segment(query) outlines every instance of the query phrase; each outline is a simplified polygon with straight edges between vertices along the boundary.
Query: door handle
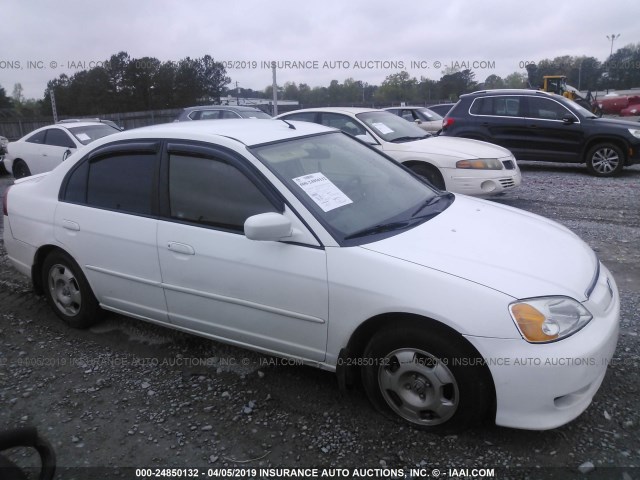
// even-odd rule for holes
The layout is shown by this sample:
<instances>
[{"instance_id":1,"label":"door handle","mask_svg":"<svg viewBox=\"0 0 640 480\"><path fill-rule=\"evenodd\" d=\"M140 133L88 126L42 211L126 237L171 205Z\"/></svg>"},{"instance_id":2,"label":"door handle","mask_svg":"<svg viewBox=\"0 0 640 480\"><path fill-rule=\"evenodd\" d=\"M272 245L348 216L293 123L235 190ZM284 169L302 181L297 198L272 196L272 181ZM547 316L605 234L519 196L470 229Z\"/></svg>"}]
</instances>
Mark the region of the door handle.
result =
<instances>
[{"instance_id":1,"label":"door handle","mask_svg":"<svg viewBox=\"0 0 640 480\"><path fill-rule=\"evenodd\" d=\"M195 255L195 251L193 247L189 245L177 242L170 241L167 245L168 249L177 253L188 255Z\"/></svg>"},{"instance_id":2,"label":"door handle","mask_svg":"<svg viewBox=\"0 0 640 480\"><path fill-rule=\"evenodd\" d=\"M80 231L80 225L77 223L73 221L67 220L66 219L62 221L62 227L68 230L75 231Z\"/></svg>"}]
</instances>

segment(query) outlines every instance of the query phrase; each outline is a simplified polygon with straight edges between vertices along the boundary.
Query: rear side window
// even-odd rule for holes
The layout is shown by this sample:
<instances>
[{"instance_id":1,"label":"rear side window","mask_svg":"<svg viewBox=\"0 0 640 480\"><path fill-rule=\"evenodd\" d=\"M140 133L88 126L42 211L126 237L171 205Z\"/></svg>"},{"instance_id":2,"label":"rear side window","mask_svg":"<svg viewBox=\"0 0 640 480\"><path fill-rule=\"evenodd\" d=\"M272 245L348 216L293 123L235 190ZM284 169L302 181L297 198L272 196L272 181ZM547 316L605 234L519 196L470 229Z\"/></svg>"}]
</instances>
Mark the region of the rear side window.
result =
<instances>
[{"instance_id":1,"label":"rear side window","mask_svg":"<svg viewBox=\"0 0 640 480\"><path fill-rule=\"evenodd\" d=\"M523 115L523 110L522 106L524 102L523 98L518 96L494 96L490 97L480 97L475 99L470 109L470 113L474 115L510 116L518 117Z\"/></svg>"},{"instance_id":2,"label":"rear side window","mask_svg":"<svg viewBox=\"0 0 640 480\"><path fill-rule=\"evenodd\" d=\"M68 179L64 195L64 200L69 202L85 204L89 206L136 214L151 215L154 184L157 180L158 158L156 154L146 153L123 153L114 155L101 157L85 161L74 170Z\"/></svg>"},{"instance_id":3,"label":"rear side window","mask_svg":"<svg viewBox=\"0 0 640 480\"><path fill-rule=\"evenodd\" d=\"M207 110L199 112L199 114L195 119L201 120L214 119L219 119L220 117L220 110Z\"/></svg>"},{"instance_id":4,"label":"rear side window","mask_svg":"<svg viewBox=\"0 0 640 480\"><path fill-rule=\"evenodd\" d=\"M30 137L25 140L26 142L38 144L44 144L45 142L46 130L44 130L30 136Z\"/></svg>"},{"instance_id":5,"label":"rear side window","mask_svg":"<svg viewBox=\"0 0 640 480\"><path fill-rule=\"evenodd\" d=\"M315 122L316 116L316 112L302 112L300 113L295 113L284 117L285 120L294 121L300 121Z\"/></svg>"},{"instance_id":6,"label":"rear side window","mask_svg":"<svg viewBox=\"0 0 640 480\"><path fill-rule=\"evenodd\" d=\"M249 217L261 213L277 211L274 206L248 177L234 166L221 160L181 154L171 154L169 162L169 188L170 216L175 219L207 225L243 233L245 220Z\"/></svg>"}]
</instances>

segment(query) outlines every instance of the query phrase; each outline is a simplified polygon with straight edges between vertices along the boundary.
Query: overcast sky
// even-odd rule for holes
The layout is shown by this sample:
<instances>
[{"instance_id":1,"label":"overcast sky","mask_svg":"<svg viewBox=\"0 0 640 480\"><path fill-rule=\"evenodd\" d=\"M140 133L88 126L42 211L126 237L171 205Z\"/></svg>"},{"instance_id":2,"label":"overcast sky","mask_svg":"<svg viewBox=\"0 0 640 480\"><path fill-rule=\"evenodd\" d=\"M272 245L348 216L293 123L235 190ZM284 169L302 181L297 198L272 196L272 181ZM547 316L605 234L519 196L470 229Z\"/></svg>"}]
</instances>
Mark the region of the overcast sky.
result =
<instances>
[{"instance_id":1,"label":"overcast sky","mask_svg":"<svg viewBox=\"0 0 640 480\"><path fill-rule=\"evenodd\" d=\"M119 51L126 51L132 58L155 57L162 61L210 55L216 60L228 62L227 71L233 82L244 88L262 89L272 82L272 74L264 62L279 61L278 85L288 81L326 87L333 78L341 82L348 77L378 85L389 75L404 69L417 78L423 76L437 80L445 67L453 64L473 70L479 82L492 74L505 76L515 71L525 72L524 63L564 55L590 55L604 61L609 55L611 44L606 35L619 34L613 49L640 42L640 2L636 0L542 0L528 1L502 0L415 0L403 1L325 0L314 2L283 0L235 0L230 2L195 0L94 0L1 0L2 24L0 31L0 84L10 96L15 83L21 83L26 98L42 98L47 82L63 73L70 75L103 61Z\"/></svg>"}]
</instances>

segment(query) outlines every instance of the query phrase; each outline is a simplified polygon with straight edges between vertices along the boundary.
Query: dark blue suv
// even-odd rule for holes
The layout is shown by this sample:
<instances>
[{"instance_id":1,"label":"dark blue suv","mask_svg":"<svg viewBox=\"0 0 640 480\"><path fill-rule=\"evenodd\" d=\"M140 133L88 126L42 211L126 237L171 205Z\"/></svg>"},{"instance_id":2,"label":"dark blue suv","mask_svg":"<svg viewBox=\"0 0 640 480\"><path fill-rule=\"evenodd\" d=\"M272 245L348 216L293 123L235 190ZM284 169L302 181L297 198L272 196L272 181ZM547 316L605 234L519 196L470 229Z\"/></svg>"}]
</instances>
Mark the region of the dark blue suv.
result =
<instances>
[{"instance_id":1,"label":"dark blue suv","mask_svg":"<svg viewBox=\"0 0 640 480\"><path fill-rule=\"evenodd\" d=\"M459 101L449 112L443 121L442 135L456 136L486 141L508 148L518 160L529 160L576 163L585 163L590 173L604 177L619 174L624 167L640 162L640 123L599 117L562 96L534 90L485 90L461 96Z\"/></svg>"}]
</instances>

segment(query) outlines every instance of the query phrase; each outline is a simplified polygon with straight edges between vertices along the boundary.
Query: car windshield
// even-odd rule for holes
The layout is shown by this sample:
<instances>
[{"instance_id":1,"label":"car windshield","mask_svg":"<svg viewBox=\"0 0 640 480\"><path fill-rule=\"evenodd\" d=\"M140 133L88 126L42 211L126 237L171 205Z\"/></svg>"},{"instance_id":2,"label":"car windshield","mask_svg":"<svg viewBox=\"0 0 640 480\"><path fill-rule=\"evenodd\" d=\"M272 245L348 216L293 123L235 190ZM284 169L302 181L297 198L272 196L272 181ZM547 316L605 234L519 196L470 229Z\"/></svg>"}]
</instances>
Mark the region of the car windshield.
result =
<instances>
[{"instance_id":1,"label":"car windshield","mask_svg":"<svg viewBox=\"0 0 640 480\"><path fill-rule=\"evenodd\" d=\"M119 130L106 124L101 124L99 125L92 125L73 127L68 127L68 130L76 137L78 141L84 145L86 145L100 138L119 132Z\"/></svg>"},{"instance_id":2,"label":"car windshield","mask_svg":"<svg viewBox=\"0 0 640 480\"><path fill-rule=\"evenodd\" d=\"M423 120L430 121L440 121L444 118L435 112L427 108L422 108L417 110L418 114Z\"/></svg>"},{"instance_id":3,"label":"car windshield","mask_svg":"<svg viewBox=\"0 0 640 480\"><path fill-rule=\"evenodd\" d=\"M424 222L441 212L451 204L454 195L436 191L411 173L378 152L343 133L336 132L280 142L251 148L252 152L277 176L318 219L341 245L345 246L366 243L393 235Z\"/></svg>"},{"instance_id":4,"label":"car windshield","mask_svg":"<svg viewBox=\"0 0 640 480\"><path fill-rule=\"evenodd\" d=\"M261 111L239 111L240 115L244 118L261 119L271 119L272 117L266 113Z\"/></svg>"},{"instance_id":5,"label":"car windshield","mask_svg":"<svg viewBox=\"0 0 640 480\"><path fill-rule=\"evenodd\" d=\"M387 142L395 142L397 143L428 138L431 136L427 134L422 129L398 116L386 111L377 111L358 114L356 117L366 124L370 128L379 136Z\"/></svg>"}]
</instances>

